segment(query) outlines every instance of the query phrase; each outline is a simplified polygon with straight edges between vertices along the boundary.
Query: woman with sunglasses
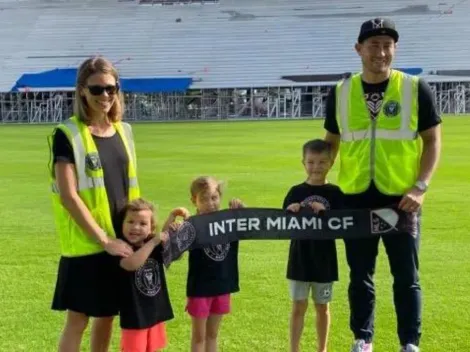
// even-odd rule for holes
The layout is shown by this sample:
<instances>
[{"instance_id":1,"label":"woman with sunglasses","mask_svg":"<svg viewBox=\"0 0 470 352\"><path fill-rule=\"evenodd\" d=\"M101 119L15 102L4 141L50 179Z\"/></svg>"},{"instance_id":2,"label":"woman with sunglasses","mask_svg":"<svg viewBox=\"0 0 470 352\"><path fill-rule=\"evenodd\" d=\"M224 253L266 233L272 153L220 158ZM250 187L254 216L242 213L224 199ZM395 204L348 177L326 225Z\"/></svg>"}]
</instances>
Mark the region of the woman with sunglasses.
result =
<instances>
[{"instance_id":1,"label":"woman with sunglasses","mask_svg":"<svg viewBox=\"0 0 470 352\"><path fill-rule=\"evenodd\" d=\"M64 121L55 128L50 140L52 158L50 167L54 215L61 246L61 254L52 309L67 312L65 325L59 344L59 352L79 352L81 340L90 318L94 318L91 334L91 352L108 351L111 335L113 317L118 314L117 279L119 258L126 257L133 253L131 247L121 239L120 211L128 202L140 196L137 180L134 144L130 125L121 122L124 109L123 95L120 91L117 71L109 61L101 57L87 59L78 69L75 96L74 116Z\"/></svg>"}]
</instances>

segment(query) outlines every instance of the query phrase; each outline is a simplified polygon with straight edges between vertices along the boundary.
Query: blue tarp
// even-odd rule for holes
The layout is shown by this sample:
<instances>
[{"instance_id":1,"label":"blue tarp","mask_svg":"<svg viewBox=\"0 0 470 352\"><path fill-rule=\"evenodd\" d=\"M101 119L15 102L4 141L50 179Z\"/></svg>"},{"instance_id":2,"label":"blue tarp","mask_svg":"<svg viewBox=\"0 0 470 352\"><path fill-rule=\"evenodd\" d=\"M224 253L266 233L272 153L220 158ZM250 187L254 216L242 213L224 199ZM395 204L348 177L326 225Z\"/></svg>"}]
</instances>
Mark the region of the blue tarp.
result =
<instances>
[{"instance_id":1,"label":"blue tarp","mask_svg":"<svg viewBox=\"0 0 470 352\"><path fill-rule=\"evenodd\" d=\"M420 75L423 71L423 69L421 68L397 68L397 70L405 73L411 75Z\"/></svg>"},{"instance_id":2,"label":"blue tarp","mask_svg":"<svg viewBox=\"0 0 470 352\"><path fill-rule=\"evenodd\" d=\"M62 88L73 90L75 86L77 71L75 68L63 68L38 73L26 74L22 75L11 90L13 92L17 91L21 88L41 89ZM184 92L189 88L192 83L192 78L180 77L174 78L120 78L121 87L124 92L135 93L153 93Z\"/></svg>"}]
</instances>

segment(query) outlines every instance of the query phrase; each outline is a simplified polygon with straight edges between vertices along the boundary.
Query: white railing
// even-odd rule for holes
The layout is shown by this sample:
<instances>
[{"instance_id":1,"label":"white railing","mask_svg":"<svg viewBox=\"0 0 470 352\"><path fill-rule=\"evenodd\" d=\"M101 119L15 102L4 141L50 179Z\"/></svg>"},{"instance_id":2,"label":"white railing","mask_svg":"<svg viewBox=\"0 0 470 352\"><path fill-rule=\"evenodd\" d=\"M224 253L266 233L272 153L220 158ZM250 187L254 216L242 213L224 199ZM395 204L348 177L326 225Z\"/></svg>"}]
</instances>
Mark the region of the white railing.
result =
<instances>
[{"instance_id":1,"label":"white railing","mask_svg":"<svg viewBox=\"0 0 470 352\"><path fill-rule=\"evenodd\" d=\"M325 113L326 99L330 86L306 86L302 87L275 87L190 90L184 94L126 94L126 119L134 121L207 120L242 119L280 119L323 118ZM70 116L73 110L73 93L60 91L40 92L0 93L0 123L56 123ZM437 108L440 113L457 115L470 114L470 82L440 82L430 83L435 99Z\"/></svg>"}]
</instances>

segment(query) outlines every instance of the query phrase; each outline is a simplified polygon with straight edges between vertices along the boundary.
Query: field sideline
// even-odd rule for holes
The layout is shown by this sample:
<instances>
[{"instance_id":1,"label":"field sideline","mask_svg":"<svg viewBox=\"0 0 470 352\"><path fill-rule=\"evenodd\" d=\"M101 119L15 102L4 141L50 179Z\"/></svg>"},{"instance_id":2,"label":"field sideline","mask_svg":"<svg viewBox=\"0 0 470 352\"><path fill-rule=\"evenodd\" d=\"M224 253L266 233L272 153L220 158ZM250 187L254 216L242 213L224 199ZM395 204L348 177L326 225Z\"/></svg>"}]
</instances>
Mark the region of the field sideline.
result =
<instances>
[{"instance_id":1,"label":"field sideline","mask_svg":"<svg viewBox=\"0 0 470 352\"><path fill-rule=\"evenodd\" d=\"M139 177L144 196L159 205L159 217L162 221L173 206L185 206L192 210L188 194L189 182L194 176L212 174L228 183L223 205L233 196L239 197L251 206L280 207L289 187L304 180L304 174L300 162L302 145L306 140L323 136L322 121L294 121L214 123L178 123L134 124L134 131L138 156ZM50 307L59 256L58 240L54 230L47 169L49 154L46 138L53 126L3 125L0 129L0 149L2 153L0 176L0 212L2 225L0 255L0 351L55 351L63 320L63 314L51 311ZM432 183L424 207L421 252L421 276L424 298L423 337L421 345L423 352L470 351L470 259L469 215L470 169L470 118L446 116L444 120L443 152L440 167ZM240 280L241 292L233 296L233 313L223 321L220 340L221 352L288 352L288 327L290 307L285 273L288 241L244 242L240 246ZM398 351L391 289L392 280L384 251L381 245L376 276L377 293L375 352ZM182 260L171 267L167 274L176 319L168 323L169 345L167 351L189 351L190 321L184 310L187 260ZM348 275L342 242L338 241L338 254L340 261L340 280L334 288L330 351L347 352L352 340L348 325L347 283ZM313 315L309 314L302 343L304 351L314 351ZM116 328L111 351L118 351L118 332ZM88 331L82 350L88 352ZM337 172L333 169L330 181L335 182Z\"/></svg>"}]
</instances>

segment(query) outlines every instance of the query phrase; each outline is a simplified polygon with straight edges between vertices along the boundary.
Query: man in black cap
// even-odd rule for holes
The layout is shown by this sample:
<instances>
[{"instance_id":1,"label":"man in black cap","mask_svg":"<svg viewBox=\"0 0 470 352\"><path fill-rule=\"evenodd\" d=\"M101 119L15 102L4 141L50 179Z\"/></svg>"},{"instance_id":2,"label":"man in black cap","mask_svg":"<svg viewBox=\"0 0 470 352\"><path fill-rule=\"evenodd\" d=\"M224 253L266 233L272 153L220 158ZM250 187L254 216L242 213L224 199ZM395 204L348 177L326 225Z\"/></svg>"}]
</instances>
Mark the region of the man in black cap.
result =
<instances>
[{"instance_id":1,"label":"man in black cap","mask_svg":"<svg viewBox=\"0 0 470 352\"><path fill-rule=\"evenodd\" d=\"M325 139L333 144L336 154L339 149L340 168L337 182L345 194L347 206L351 208L377 208L395 205L402 210L416 214L418 229L424 195L439 160L441 135L440 128L441 120L436 109L430 87L422 80L391 68L399 36L393 21L383 18L374 18L362 24L355 48L362 61L362 72L341 80L330 92L327 103L327 112L324 126L327 131ZM418 273L418 252L420 235L418 230L418 235L407 233L382 237L394 280L393 288L401 352L417 352L421 335L421 292ZM375 292L373 278L378 251L379 237L345 241L346 255L350 271L350 282L348 291L350 307L350 327L356 339L351 352L371 352L374 329Z\"/></svg>"}]
</instances>

